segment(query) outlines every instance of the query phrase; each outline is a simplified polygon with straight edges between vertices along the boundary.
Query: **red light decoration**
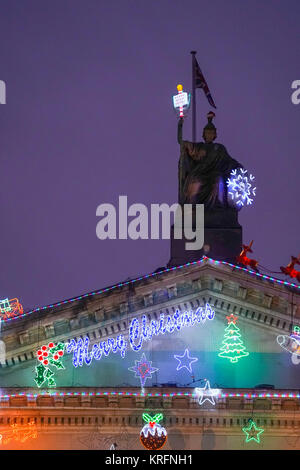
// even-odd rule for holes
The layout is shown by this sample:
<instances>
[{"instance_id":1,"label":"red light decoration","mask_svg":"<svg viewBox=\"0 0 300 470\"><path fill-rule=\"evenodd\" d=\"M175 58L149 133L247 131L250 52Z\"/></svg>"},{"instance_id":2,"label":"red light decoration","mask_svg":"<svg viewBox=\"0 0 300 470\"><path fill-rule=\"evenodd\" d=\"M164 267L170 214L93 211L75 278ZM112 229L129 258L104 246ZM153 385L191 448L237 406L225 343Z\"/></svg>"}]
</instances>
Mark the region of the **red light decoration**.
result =
<instances>
[{"instance_id":1,"label":"red light decoration","mask_svg":"<svg viewBox=\"0 0 300 470\"><path fill-rule=\"evenodd\" d=\"M254 269L257 270L258 261L253 259L251 259L246 256L248 252L252 253L252 249L251 248L253 243L253 239L248 246L243 244L243 248L240 254L237 258L237 262L245 266L249 266Z\"/></svg>"},{"instance_id":2,"label":"red light decoration","mask_svg":"<svg viewBox=\"0 0 300 470\"><path fill-rule=\"evenodd\" d=\"M297 279L298 282L300 282L300 271L297 270L293 267L297 264L300 264L300 256L299 254L298 258L291 256L291 261L287 266L283 267L281 265L280 269L283 273L293 278Z\"/></svg>"},{"instance_id":3,"label":"red light decoration","mask_svg":"<svg viewBox=\"0 0 300 470\"><path fill-rule=\"evenodd\" d=\"M38 366L35 367L36 372L35 381L39 388L46 380L49 387L55 387L56 385L54 378L54 372L45 366L51 365L59 369L65 369L60 359L64 353L64 343L58 343L56 346L53 342L49 342L48 346L44 345L37 351L37 359L39 362Z\"/></svg>"}]
</instances>

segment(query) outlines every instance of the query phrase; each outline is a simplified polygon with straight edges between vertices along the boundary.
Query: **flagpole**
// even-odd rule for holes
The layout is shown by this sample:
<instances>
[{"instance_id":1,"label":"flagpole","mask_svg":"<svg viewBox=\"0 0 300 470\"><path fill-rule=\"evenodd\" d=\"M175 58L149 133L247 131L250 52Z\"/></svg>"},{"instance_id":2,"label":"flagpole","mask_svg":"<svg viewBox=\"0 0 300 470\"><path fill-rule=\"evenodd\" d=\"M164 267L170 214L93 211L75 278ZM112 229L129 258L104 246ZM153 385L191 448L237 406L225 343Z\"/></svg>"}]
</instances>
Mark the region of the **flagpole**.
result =
<instances>
[{"instance_id":1,"label":"flagpole","mask_svg":"<svg viewBox=\"0 0 300 470\"><path fill-rule=\"evenodd\" d=\"M196 105L195 86L195 57L196 51L191 51L192 57L192 138L193 142L196 142Z\"/></svg>"}]
</instances>

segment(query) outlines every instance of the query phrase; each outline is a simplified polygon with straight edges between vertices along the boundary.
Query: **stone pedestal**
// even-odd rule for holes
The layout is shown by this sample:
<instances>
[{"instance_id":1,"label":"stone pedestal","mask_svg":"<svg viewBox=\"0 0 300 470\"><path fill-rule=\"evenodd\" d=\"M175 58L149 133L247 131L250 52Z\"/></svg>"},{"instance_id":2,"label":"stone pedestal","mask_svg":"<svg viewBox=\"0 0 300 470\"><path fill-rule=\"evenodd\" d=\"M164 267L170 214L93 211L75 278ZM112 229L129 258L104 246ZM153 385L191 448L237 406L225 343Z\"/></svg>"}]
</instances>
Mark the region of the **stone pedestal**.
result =
<instances>
[{"instance_id":1,"label":"stone pedestal","mask_svg":"<svg viewBox=\"0 0 300 470\"><path fill-rule=\"evenodd\" d=\"M204 215L204 244L202 248L198 250L186 250L185 242L192 242L184 237L181 239L174 239L174 226L171 227L171 257L168 266L176 266L198 260L205 256L218 260L236 263L236 258L239 254L242 248L242 228L238 221L238 214L236 210L229 208L225 209L222 208L213 210L205 210Z\"/></svg>"}]
</instances>

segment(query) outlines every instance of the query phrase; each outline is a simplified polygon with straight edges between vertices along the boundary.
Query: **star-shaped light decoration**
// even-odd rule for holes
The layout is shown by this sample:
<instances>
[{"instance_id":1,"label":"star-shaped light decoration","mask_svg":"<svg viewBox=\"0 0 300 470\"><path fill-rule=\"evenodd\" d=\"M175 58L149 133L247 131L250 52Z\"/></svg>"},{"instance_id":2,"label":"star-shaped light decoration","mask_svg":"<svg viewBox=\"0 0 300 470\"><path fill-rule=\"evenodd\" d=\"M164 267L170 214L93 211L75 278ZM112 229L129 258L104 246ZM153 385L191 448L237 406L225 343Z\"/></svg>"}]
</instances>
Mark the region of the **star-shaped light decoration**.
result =
<instances>
[{"instance_id":1,"label":"star-shaped light decoration","mask_svg":"<svg viewBox=\"0 0 300 470\"><path fill-rule=\"evenodd\" d=\"M140 361L135 360L135 366L129 368L128 370L135 372L135 377L140 378L141 386L143 389L145 384L145 383L148 378L152 378L152 373L153 373L159 370L159 369L152 367L152 361L148 361L146 358L145 354L143 353L141 358Z\"/></svg>"},{"instance_id":2,"label":"star-shaped light decoration","mask_svg":"<svg viewBox=\"0 0 300 470\"><path fill-rule=\"evenodd\" d=\"M238 318L238 317L233 315L233 314L228 315L230 316L226 316L226 318L228 322L228 324L232 322L233 323L235 324Z\"/></svg>"},{"instance_id":3,"label":"star-shaped light decoration","mask_svg":"<svg viewBox=\"0 0 300 470\"><path fill-rule=\"evenodd\" d=\"M249 425L248 427L242 428L242 430L246 435L246 443L252 440L254 440L258 443L260 443L260 433L261 435L264 431L264 429L262 428L257 427L255 422L252 420L250 420Z\"/></svg>"},{"instance_id":4,"label":"star-shaped light decoration","mask_svg":"<svg viewBox=\"0 0 300 470\"><path fill-rule=\"evenodd\" d=\"M199 400L199 405L202 405L206 400L210 402L213 405L215 405L215 401L214 397L215 397L221 394L219 389L211 389L210 384L210 383L207 379L205 385L203 388L195 388L195 392Z\"/></svg>"},{"instance_id":5,"label":"star-shaped light decoration","mask_svg":"<svg viewBox=\"0 0 300 470\"><path fill-rule=\"evenodd\" d=\"M192 372L192 368L191 364L198 361L198 358L192 357L190 357L188 348L187 350L186 348L185 351L183 355L182 356L178 355L174 355L174 358L179 362L177 366L177 371L183 368L186 368L191 374Z\"/></svg>"}]
</instances>

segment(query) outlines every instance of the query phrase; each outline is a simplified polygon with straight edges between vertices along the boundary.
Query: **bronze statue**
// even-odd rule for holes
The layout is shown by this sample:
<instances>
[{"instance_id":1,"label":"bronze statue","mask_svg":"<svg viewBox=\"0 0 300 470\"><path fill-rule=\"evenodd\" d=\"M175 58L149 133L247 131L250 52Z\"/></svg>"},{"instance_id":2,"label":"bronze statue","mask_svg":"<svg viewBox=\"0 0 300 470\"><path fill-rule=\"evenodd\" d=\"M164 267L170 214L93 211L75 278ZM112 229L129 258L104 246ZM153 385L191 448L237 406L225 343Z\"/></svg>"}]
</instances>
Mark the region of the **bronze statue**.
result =
<instances>
[{"instance_id":1,"label":"bronze statue","mask_svg":"<svg viewBox=\"0 0 300 470\"><path fill-rule=\"evenodd\" d=\"M179 119L178 126L178 142L181 148L181 152L179 164L179 204L192 203L204 204L206 208L220 208L233 207L227 195L227 187L226 182L232 170L242 166L239 162L232 158L227 152L226 148L221 144L213 142L217 136L216 129L212 121L215 115L212 111L207 114L208 123L203 130L203 136L204 142L196 143L182 140L183 117Z\"/></svg>"}]
</instances>

